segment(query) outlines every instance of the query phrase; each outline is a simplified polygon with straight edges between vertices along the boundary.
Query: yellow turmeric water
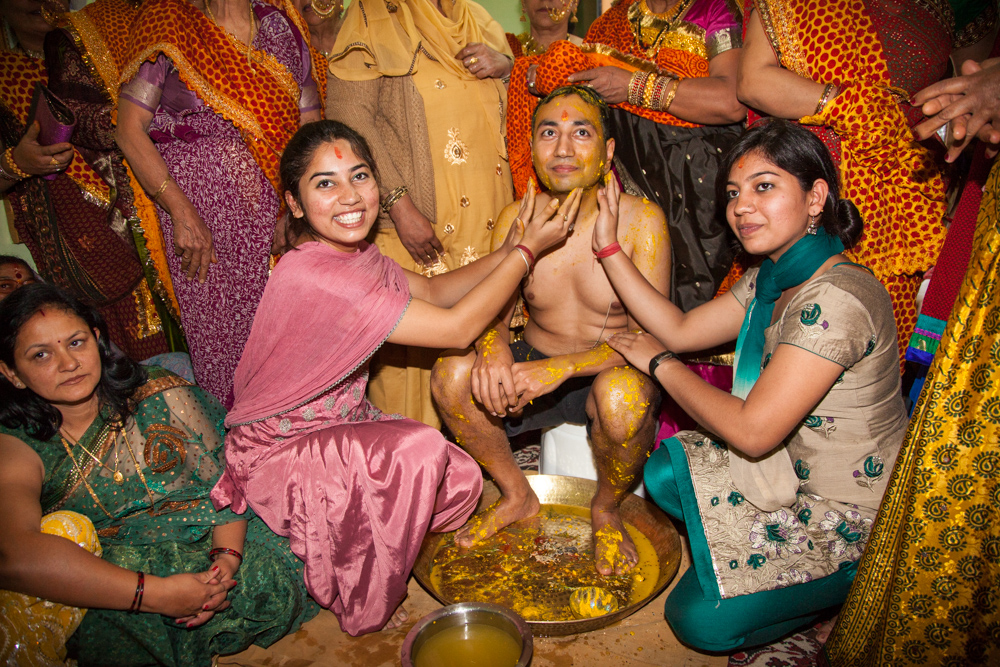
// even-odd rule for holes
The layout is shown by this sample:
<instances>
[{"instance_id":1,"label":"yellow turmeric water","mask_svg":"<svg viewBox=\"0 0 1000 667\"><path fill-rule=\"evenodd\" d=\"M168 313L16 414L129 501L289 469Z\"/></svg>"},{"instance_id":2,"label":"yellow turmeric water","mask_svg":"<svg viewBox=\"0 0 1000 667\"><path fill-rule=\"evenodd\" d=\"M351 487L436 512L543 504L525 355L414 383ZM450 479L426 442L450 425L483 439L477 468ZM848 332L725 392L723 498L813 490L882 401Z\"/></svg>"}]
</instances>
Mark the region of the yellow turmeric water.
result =
<instances>
[{"instance_id":1,"label":"yellow turmeric water","mask_svg":"<svg viewBox=\"0 0 1000 667\"><path fill-rule=\"evenodd\" d=\"M644 599L652 592L659 575L659 563L653 544L634 526L626 524L626 528L637 548L639 563L627 574L603 576L595 570L592 532L589 509L547 503L535 517L517 522L469 549L458 548L451 535L443 538L434 557L430 573L431 584L439 595L450 603L469 601L491 602L508 606L529 621L565 621L577 619L570 602L573 592L582 587L598 587L614 596L619 609Z\"/></svg>"},{"instance_id":2,"label":"yellow turmeric water","mask_svg":"<svg viewBox=\"0 0 1000 667\"><path fill-rule=\"evenodd\" d=\"M520 657L521 649L518 640L500 628L480 623L472 623L445 629L429 638L422 644L415 657L414 662L415 667L515 667Z\"/></svg>"}]
</instances>

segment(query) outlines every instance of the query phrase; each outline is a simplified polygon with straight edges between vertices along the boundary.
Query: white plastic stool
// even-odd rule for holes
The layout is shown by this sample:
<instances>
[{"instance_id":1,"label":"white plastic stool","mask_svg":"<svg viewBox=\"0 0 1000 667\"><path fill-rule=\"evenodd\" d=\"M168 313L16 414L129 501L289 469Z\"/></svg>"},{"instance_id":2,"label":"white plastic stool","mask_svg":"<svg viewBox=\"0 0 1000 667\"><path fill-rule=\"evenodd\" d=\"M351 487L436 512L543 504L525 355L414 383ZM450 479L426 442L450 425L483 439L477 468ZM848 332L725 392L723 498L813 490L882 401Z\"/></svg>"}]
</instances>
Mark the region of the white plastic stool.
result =
<instances>
[{"instance_id":1,"label":"white plastic stool","mask_svg":"<svg viewBox=\"0 0 1000 667\"><path fill-rule=\"evenodd\" d=\"M547 474L569 476L593 480L598 479L590 441L587 434L586 426L568 423L564 423L556 427L548 428L542 431L539 459L539 474ZM631 491L641 497L645 497L644 487L639 474L635 487Z\"/></svg>"}]
</instances>

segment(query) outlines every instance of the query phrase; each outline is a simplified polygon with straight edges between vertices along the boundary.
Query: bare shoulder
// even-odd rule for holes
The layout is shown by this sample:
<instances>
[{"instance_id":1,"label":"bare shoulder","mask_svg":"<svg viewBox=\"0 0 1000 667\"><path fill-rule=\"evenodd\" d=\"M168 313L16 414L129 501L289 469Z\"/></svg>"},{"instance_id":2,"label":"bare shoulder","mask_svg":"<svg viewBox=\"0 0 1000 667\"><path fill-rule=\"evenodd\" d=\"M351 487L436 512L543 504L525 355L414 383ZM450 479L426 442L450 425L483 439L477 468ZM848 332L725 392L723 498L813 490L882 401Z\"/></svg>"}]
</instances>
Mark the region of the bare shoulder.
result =
<instances>
[{"instance_id":1,"label":"bare shoulder","mask_svg":"<svg viewBox=\"0 0 1000 667\"><path fill-rule=\"evenodd\" d=\"M0 434L0 458L4 463L0 468L0 479L14 479L21 478L25 473L37 472L40 476L44 474L44 466L40 457L35 451L20 439L14 436L6 434Z\"/></svg>"},{"instance_id":2,"label":"bare shoulder","mask_svg":"<svg viewBox=\"0 0 1000 667\"><path fill-rule=\"evenodd\" d=\"M666 229L666 221L662 208L654 202L645 198L623 193L620 200L620 220L627 223L631 228L657 229L661 228Z\"/></svg>"}]
</instances>

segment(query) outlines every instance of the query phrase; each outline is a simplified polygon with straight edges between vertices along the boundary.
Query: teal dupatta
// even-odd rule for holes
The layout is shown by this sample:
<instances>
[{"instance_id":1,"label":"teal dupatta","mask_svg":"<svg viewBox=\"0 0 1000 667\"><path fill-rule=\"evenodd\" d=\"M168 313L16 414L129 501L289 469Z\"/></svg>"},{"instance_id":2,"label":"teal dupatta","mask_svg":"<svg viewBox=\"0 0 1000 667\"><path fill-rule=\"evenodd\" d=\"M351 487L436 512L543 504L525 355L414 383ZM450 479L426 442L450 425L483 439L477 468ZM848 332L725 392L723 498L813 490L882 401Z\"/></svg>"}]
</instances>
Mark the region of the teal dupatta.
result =
<instances>
[{"instance_id":1,"label":"teal dupatta","mask_svg":"<svg viewBox=\"0 0 1000 667\"><path fill-rule=\"evenodd\" d=\"M738 337L735 356L732 395L745 400L761 373L766 330L771 322L775 303L783 291L804 283L830 258L844 251L844 247L839 238L829 235L821 226L815 234L807 234L784 253L776 263L769 259L762 261L756 281L755 294L748 308ZM762 457L751 458L734 449L730 448L730 471L734 482L746 498L765 511L773 511L793 503L798 489L798 480L785 447L781 445Z\"/></svg>"}]
</instances>

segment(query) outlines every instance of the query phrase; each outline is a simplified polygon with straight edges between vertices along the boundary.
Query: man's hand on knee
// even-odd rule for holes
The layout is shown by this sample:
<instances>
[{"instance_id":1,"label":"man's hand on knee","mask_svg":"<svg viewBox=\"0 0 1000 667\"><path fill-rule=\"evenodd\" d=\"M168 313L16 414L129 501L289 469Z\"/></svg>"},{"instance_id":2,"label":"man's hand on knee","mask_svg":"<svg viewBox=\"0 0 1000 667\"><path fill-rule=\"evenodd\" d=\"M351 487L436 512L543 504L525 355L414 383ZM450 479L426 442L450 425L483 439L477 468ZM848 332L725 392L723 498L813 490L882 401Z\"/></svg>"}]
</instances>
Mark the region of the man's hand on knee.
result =
<instances>
[{"instance_id":1,"label":"man's hand on knee","mask_svg":"<svg viewBox=\"0 0 1000 667\"><path fill-rule=\"evenodd\" d=\"M509 407L517 403L516 385L512 372L514 361L509 345L498 336L495 330L491 330L476 343L476 359L473 366L470 378L473 398L494 416L505 416Z\"/></svg>"},{"instance_id":2,"label":"man's hand on knee","mask_svg":"<svg viewBox=\"0 0 1000 667\"><path fill-rule=\"evenodd\" d=\"M518 412L522 410L537 397L553 392L566 380L573 376L573 365L561 362L559 357L515 363L512 369L517 400L516 406L511 408L511 412Z\"/></svg>"}]
</instances>

